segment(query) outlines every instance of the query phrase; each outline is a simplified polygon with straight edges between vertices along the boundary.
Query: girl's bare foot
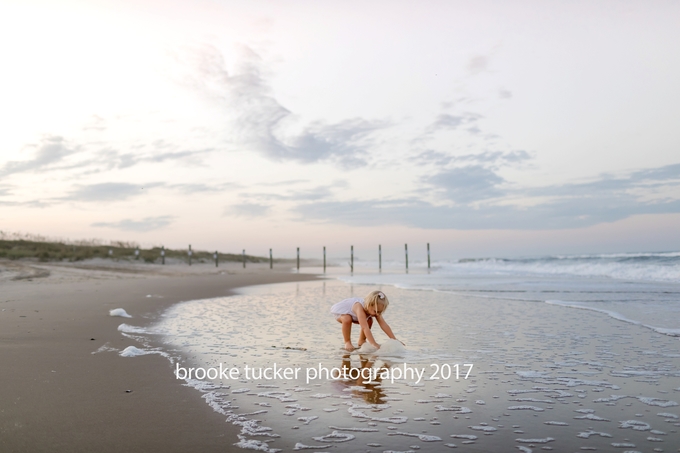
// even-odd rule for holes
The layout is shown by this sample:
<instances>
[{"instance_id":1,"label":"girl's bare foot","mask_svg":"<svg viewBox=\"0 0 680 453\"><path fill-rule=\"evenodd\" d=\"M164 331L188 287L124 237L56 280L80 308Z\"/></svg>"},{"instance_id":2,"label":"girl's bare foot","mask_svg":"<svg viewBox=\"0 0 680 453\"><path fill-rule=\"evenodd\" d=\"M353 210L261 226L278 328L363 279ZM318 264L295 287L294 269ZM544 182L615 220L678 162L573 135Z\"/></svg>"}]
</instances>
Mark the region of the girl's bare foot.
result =
<instances>
[{"instance_id":1,"label":"girl's bare foot","mask_svg":"<svg viewBox=\"0 0 680 453\"><path fill-rule=\"evenodd\" d=\"M354 350L355 349L351 342L346 342L345 345L345 350L349 351L350 352Z\"/></svg>"}]
</instances>

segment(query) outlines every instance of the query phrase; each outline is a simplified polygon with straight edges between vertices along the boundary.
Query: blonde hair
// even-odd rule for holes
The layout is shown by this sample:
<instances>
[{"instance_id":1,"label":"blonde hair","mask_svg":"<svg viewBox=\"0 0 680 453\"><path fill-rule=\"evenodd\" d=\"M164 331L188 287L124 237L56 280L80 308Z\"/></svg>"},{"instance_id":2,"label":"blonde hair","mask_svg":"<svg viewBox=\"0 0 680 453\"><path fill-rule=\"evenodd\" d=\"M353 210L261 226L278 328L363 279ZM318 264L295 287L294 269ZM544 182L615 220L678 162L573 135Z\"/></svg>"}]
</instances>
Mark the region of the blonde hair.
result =
<instances>
[{"instance_id":1,"label":"blonde hair","mask_svg":"<svg viewBox=\"0 0 680 453\"><path fill-rule=\"evenodd\" d=\"M364 299L365 303L364 304L365 309L368 310L374 307L375 313L381 314L388 308L389 302L386 295L381 291L376 290L369 293ZM383 306L383 310L379 310L379 305Z\"/></svg>"}]
</instances>

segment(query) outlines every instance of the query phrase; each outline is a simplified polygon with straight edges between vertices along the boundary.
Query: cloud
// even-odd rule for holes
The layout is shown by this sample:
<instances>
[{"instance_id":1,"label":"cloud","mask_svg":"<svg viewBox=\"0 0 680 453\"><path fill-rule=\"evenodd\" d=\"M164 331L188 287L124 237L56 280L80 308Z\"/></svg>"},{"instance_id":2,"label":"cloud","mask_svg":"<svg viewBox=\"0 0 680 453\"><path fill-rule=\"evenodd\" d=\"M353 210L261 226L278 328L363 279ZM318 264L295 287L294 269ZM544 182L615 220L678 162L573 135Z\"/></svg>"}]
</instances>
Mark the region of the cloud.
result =
<instances>
[{"instance_id":1,"label":"cloud","mask_svg":"<svg viewBox=\"0 0 680 453\"><path fill-rule=\"evenodd\" d=\"M164 186L170 189L177 190L184 194L219 192L223 192L227 190L236 189L242 187L238 184L234 183L206 184L200 183L188 183L186 184L165 184Z\"/></svg>"},{"instance_id":2,"label":"cloud","mask_svg":"<svg viewBox=\"0 0 680 453\"><path fill-rule=\"evenodd\" d=\"M435 188L443 190L447 198L457 203L463 203L467 202L487 199L504 195L504 192L497 187L506 181L491 170L479 165L472 165L464 167L445 170L433 175L421 178L422 182Z\"/></svg>"},{"instance_id":3,"label":"cloud","mask_svg":"<svg viewBox=\"0 0 680 453\"><path fill-rule=\"evenodd\" d=\"M348 184L346 180L337 180L328 185L318 186L306 189L293 190L286 192L269 193L263 192L254 192L242 194L241 196L250 199L284 201L308 201L328 199L333 195L335 189L348 187Z\"/></svg>"},{"instance_id":4,"label":"cloud","mask_svg":"<svg viewBox=\"0 0 680 453\"><path fill-rule=\"evenodd\" d=\"M528 190L527 193L533 195L544 195L567 197L587 197L593 194L608 194L612 196L629 191L649 189L667 186L680 186L680 164L672 164L656 168L640 170L633 172L626 176L601 175L599 179L592 181L580 183L573 183Z\"/></svg>"},{"instance_id":5,"label":"cloud","mask_svg":"<svg viewBox=\"0 0 680 453\"><path fill-rule=\"evenodd\" d=\"M145 163L152 164L173 161L179 161L186 165L202 165L201 157L217 150L213 148L209 148L194 150L174 150L176 145L159 140L149 144L140 146L139 148L149 148L150 151L121 152L109 146L98 150L93 150L95 145L74 144L60 136L44 136L38 144L27 144L25 148L36 148L32 158L22 161L9 161L0 168L0 177L29 172L41 172L83 169L86 173L95 173L106 170L123 169Z\"/></svg>"},{"instance_id":6,"label":"cloud","mask_svg":"<svg viewBox=\"0 0 680 453\"><path fill-rule=\"evenodd\" d=\"M143 185L139 185L127 183L121 183L110 182L79 186L64 197L57 199L64 201L102 202L109 202L125 200L137 196L144 194L147 189L164 184L160 183L150 183Z\"/></svg>"},{"instance_id":7,"label":"cloud","mask_svg":"<svg viewBox=\"0 0 680 453\"><path fill-rule=\"evenodd\" d=\"M453 115L445 113L440 114L436 117L435 121L426 128L426 134L431 134L440 130L454 130L464 125L470 125L483 117L481 115L474 113L468 112L457 115Z\"/></svg>"},{"instance_id":8,"label":"cloud","mask_svg":"<svg viewBox=\"0 0 680 453\"><path fill-rule=\"evenodd\" d=\"M636 182L651 181L669 181L673 180L680 181L680 164L672 164L661 167L641 170L632 173L629 179Z\"/></svg>"},{"instance_id":9,"label":"cloud","mask_svg":"<svg viewBox=\"0 0 680 453\"><path fill-rule=\"evenodd\" d=\"M420 166L429 165L433 165L439 167L445 166L451 163L455 157L455 156L447 154L442 152L431 150L427 150L422 152L415 156L409 157L408 160L413 163Z\"/></svg>"},{"instance_id":10,"label":"cloud","mask_svg":"<svg viewBox=\"0 0 680 453\"><path fill-rule=\"evenodd\" d=\"M271 210L271 206L267 205L260 204L254 203L242 203L230 206L225 209L225 215L230 215L240 217L248 217L252 218L259 217L263 217L269 214Z\"/></svg>"},{"instance_id":11,"label":"cloud","mask_svg":"<svg viewBox=\"0 0 680 453\"><path fill-rule=\"evenodd\" d=\"M457 114L442 113L436 116L434 121L424 128L423 132L411 140L411 143L418 144L429 140L432 136L441 131L449 131L464 130L473 135L478 135L482 132L478 126L478 122L483 116L473 112L464 112Z\"/></svg>"},{"instance_id":12,"label":"cloud","mask_svg":"<svg viewBox=\"0 0 680 453\"><path fill-rule=\"evenodd\" d=\"M117 222L97 222L90 225L94 227L100 227L116 229L126 231L130 231L143 232L161 229L166 227L171 224L174 218L173 216L159 216L155 217L147 217L140 220L124 219Z\"/></svg>"},{"instance_id":13,"label":"cloud","mask_svg":"<svg viewBox=\"0 0 680 453\"><path fill-rule=\"evenodd\" d=\"M515 206L503 205L485 205L477 208L467 205L452 206L436 205L422 200L408 199L384 201L376 200L349 202L323 202L300 205L293 211L306 221L312 220L356 226L400 225L428 229L522 229L526 230L578 228L592 226L600 223L617 221L638 214L680 213L680 201L651 204L634 202L628 199L617 199L581 200L562 200L524 209Z\"/></svg>"},{"instance_id":14,"label":"cloud","mask_svg":"<svg viewBox=\"0 0 680 453\"><path fill-rule=\"evenodd\" d=\"M107 148L94 153L93 157L81 163L81 167L101 167L108 170L128 168L137 165L145 163L160 163L170 161L179 161L186 164L200 165L202 162L200 158L209 153L216 151L214 148L209 148L197 150L171 151L158 153L156 152L121 152L111 148ZM174 147L174 145L170 145L165 142L160 142L156 141L151 146L155 149L164 149L168 147Z\"/></svg>"},{"instance_id":15,"label":"cloud","mask_svg":"<svg viewBox=\"0 0 680 453\"><path fill-rule=\"evenodd\" d=\"M680 213L680 197L677 190L680 185L680 163L657 168L636 171L624 176L601 175L597 180L585 183L574 183L533 188L519 188L511 186L487 167L475 166L446 170L422 180L426 189L433 187L448 198L439 204L413 197L400 199L343 201L323 200L298 204L293 210L301 219L358 226L399 225L421 228L454 229L558 229L586 227L606 222L614 222L634 215ZM645 198L649 191L663 188L670 189L675 195L650 200Z\"/></svg>"},{"instance_id":16,"label":"cloud","mask_svg":"<svg viewBox=\"0 0 680 453\"><path fill-rule=\"evenodd\" d=\"M450 164L473 164L484 165L496 168L502 165L515 164L521 163L531 159L532 157L529 153L523 150L516 150L508 152L496 151L487 151L480 153L462 155L458 156L432 150L426 150L415 156L410 157L409 161L421 166L428 165L432 165L438 167L446 166Z\"/></svg>"},{"instance_id":17,"label":"cloud","mask_svg":"<svg viewBox=\"0 0 680 453\"><path fill-rule=\"evenodd\" d=\"M28 145L28 147L36 147L33 159L22 161L11 161L6 163L0 170L0 176L7 176L12 174L35 171L43 171L53 166L67 157L77 152L77 148L68 145L64 138L60 136L45 136L38 145Z\"/></svg>"},{"instance_id":18,"label":"cloud","mask_svg":"<svg viewBox=\"0 0 680 453\"><path fill-rule=\"evenodd\" d=\"M243 187L234 183L221 183L213 184L195 183L169 184L162 182L150 182L139 184L135 184L119 182L107 182L85 185L77 185L63 196L40 200L16 201L0 200L0 205L13 206L40 207L52 206L56 203L70 202L101 203L124 201L139 196L147 194L150 189L159 188L178 192L184 195L190 195L198 193L218 193ZM12 194L8 191L4 191L3 186L0 186L0 196Z\"/></svg>"},{"instance_id":19,"label":"cloud","mask_svg":"<svg viewBox=\"0 0 680 453\"><path fill-rule=\"evenodd\" d=\"M309 182L309 180L303 179L298 179L296 180L290 180L282 181L267 183L262 183L263 186L268 186L272 187L283 186L294 185Z\"/></svg>"},{"instance_id":20,"label":"cloud","mask_svg":"<svg viewBox=\"0 0 680 453\"><path fill-rule=\"evenodd\" d=\"M209 99L218 101L227 113L233 130L232 137L238 144L247 146L269 159L276 161L294 161L306 164L329 161L345 168L354 168L367 165L367 150L371 143L370 136L376 131L388 126L387 122L353 118L330 124L318 121L307 124L297 133L288 132L294 118L293 113L279 103L267 81L267 69L261 57L249 47L243 46L240 50L240 57L233 72L227 72L223 54L215 47L207 45L188 54L189 64L194 69L195 75L184 79L183 83L197 90Z\"/></svg>"}]
</instances>

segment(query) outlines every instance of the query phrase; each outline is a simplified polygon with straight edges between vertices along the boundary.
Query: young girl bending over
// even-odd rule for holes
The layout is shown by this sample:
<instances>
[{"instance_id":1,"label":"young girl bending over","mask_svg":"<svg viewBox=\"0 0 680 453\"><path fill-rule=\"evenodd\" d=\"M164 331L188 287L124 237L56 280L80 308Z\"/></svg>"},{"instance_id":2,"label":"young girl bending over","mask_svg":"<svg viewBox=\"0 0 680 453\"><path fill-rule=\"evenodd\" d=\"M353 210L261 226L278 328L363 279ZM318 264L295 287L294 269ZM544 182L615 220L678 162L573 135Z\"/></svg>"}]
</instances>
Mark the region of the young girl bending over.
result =
<instances>
[{"instance_id":1,"label":"young girl bending over","mask_svg":"<svg viewBox=\"0 0 680 453\"><path fill-rule=\"evenodd\" d=\"M358 344L359 348L367 341L376 348L381 347L375 340L371 332L374 317L387 336L392 339L396 339L390 327L384 319L382 314L386 309L389 303L388 299L382 291L373 291L364 298L349 298L335 304L331 307L331 313L335 316L336 320L342 324L342 332L346 350L351 351L355 349L351 341L351 333L352 323L359 324L361 328Z\"/></svg>"}]
</instances>

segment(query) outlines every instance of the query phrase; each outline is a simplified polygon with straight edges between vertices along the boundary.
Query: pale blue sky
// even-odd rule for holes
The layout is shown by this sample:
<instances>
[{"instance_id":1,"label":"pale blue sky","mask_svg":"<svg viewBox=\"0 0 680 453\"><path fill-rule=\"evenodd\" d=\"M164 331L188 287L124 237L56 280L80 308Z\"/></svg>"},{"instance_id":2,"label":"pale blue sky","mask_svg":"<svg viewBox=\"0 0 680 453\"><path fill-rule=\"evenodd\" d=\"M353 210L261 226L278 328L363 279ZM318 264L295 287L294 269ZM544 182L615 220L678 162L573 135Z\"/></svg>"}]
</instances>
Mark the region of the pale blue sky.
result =
<instances>
[{"instance_id":1,"label":"pale blue sky","mask_svg":"<svg viewBox=\"0 0 680 453\"><path fill-rule=\"evenodd\" d=\"M311 252L327 244L331 253L345 254L350 244L370 255L380 242L397 256L407 241L418 251L429 241L442 257L488 256L680 249L680 86L680 3L667 1L516 1L512 2L402 1L75 1L4 1L0 1L0 48L5 68L0 76L0 120L4 126L0 141L0 229L59 237L136 240L143 245L160 244L265 254L269 247L291 257L297 245Z\"/></svg>"}]
</instances>

